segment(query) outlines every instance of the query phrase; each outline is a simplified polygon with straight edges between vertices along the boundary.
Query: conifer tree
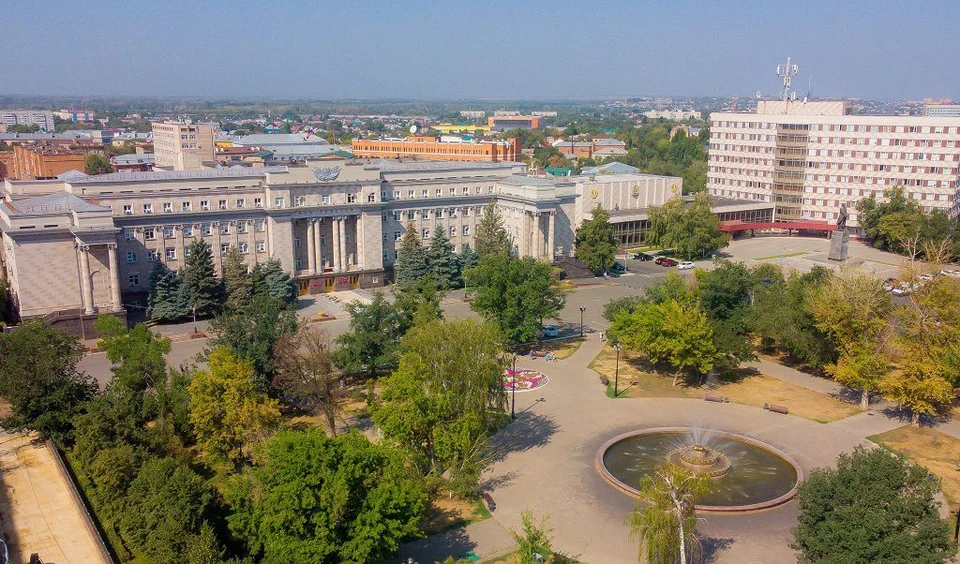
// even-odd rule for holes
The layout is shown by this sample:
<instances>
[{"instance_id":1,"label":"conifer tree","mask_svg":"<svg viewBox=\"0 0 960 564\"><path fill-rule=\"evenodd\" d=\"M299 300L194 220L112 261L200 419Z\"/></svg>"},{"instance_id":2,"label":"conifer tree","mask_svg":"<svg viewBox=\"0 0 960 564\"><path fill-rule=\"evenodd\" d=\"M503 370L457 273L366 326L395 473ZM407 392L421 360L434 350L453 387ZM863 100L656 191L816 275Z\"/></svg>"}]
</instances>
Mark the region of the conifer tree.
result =
<instances>
[{"instance_id":1,"label":"conifer tree","mask_svg":"<svg viewBox=\"0 0 960 564\"><path fill-rule=\"evenodd\" d=\"M252 286L250 272L241 254L236 246L231 246L223 261L223 279L226 295L226 308L232 310L240 310L248 303L252 293Z\"/></svg>"},{"instance_id":2,"label":"conifer tree","mask_svg":"<svg viewBox=\"0 0 960 564\"><path fill-rule=\"evenodd\" d=\"M290 274L284 271L279 260L275 258L271 258L264 264L261 272L262 276L262 288L271 296L281 301L285 304L295 303L297 294L296 286Z\"/></svg>"},{"instance_id":3,"label":"conifer tree","mask_svg":"<svg viewBox=\"0 0 960 564\"><path fill-rule=\"evenodd\" d=\"M151 290L148 299L147 315L154 321L171 322L186 318L192 313L189 302L189 292L178 273L172 271L163 264L158 264L151 273Z\"/></svg>"},{"instance_id":4,"label":"conifer tree","mask_svg":"<svg viewBox=\"0 0 960 564\"><path fill-rule=\"evenodd\" d=\"M188 248L189 254L186 259L182 274L183 283L189 291L190 306L198 316L205 316L212 315L221 309L223 298L223 290L221 282L216 278L211 249L203 239L195 239Z\"/></svg>"},{"instance_id":5,"label":"conifer tree","mask_svg":"<svg viewBox=\"0 0 960 564\"><path fill-rule=\"evenodd\" d=\"M479 263L479 254L471 248L469 244L466 244L458 257L460 264L461 272L474 267Z\"/></svg>"},{"instance_id":6,"label":"conifer tree","mask_svg":"<svg viewBox=\"0 0 960 564\"><path fill-rule=\"evenodd\" d=\"M430 273L440 289L450 289L461 285L460 265L452 244L446 235L445 230L442 226L436 226L430 245L426 251L428 264Z\"/></svg>"},{"instance_id":7,"label":"conifer tree","mask_svg":"<svg viewBox=\"0 0 960 564\"><path fill-rule=\"evenodd\" d=\"M415 283L429 273L429 268L426 251L421 244L418 234L412 223L408 225L397 254L397 258L394 268L395 283L401 287Z\"/></svg>"},{"instance_id":8,"label":"conifer tree","mask_svg":"<svg viewBox=\"0 0 960 564\"><path fill-rule=\"evenodd\" d=\"M477 227L475 239L476 251L480 257L499 253L510 254L512 249L510 238L503 226L503 219L493 202L486 205Z\"/></svg>"}]
</instances>

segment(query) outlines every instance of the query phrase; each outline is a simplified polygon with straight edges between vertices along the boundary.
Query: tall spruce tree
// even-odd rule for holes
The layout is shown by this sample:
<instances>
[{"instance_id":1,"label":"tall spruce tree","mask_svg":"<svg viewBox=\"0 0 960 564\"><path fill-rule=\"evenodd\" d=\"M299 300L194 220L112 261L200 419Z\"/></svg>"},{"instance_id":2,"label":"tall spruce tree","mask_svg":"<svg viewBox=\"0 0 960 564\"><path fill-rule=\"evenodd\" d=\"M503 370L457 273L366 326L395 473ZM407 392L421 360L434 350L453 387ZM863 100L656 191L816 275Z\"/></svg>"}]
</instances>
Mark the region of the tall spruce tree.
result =
<instances>
[{"instance_id":1,"label":"tall spruce tree","mask_svg":"<svg viewBox=\"0 0 960 564\"><path fill-rule=\"evenodd\" d=\"M231 246L223 261L223 279L226 296L225 306L230 310L238 310L243 308L250 300L252 293L252 284L249 270L241 254L236 246Z\"/></svg>"},{"instance_id":2,"label":"tall spruce tree","mask_svg":"<svg viewBox=\"0 0 960 564\"><path fill-rule=\"evenodd\" d=\"M496 209L495 204L491 202L484 207L483 213L477 226L475 239L476 251L480 257L499 253L510 254L512 250L512 244L509 236L503 226L503 218Z\"/></svg>"},{"instance_id":3,"label":"tall spruce tree","mask_svg":"<svg viewBox=\"0 0 960 564\"><path fill-rule=\"evenodd\" d=\"M398 250L396 262L394 268L394 276L396 285L402 287L415 283L429 273L429 268L426 251L421 244L418 234L412 223L409 223Z\"/></svg>"},{"instance_id":4,"label":"tall spruce tree","mask_svg":"<svg viewBox=\"0 0 960 564\"><path fill-rule=\"evenodd\" d=\"M430 273L435 280L439 289L448 289L458 287L462 284L460 264L453 247L442 226L436 226L430 245L426 251L428 264Z\"/></svg>"},{"instance_id":5,"label":"tall spruce tree","mask_svg":"<svg viewBox=\"0 0 960 564\"><path fill-rule=\"evenodd\" d=\"M275 258L272 258L267 260L262 269L262 288L271 296L279 300L285 304L291 304L296 301L297 293L296 286L290 274L284 271L279 260Z\"/></svg>"},{"instance_id":6,"label":"tall spruce tree","mask_svg":"<svg viewBox=\"0 0 960 564\"><path fill-rule=\"evenodd\" d=\"M462 271L475 267L479 262L479 254L471 248L469 244L466 243L458 257Z\"/></svg>"},{"instance_id":7,"label":"tall spruce tree","mask_svg":"<svg viewBox=\"0 0 960 564\"><path fill-rule=\"evenodd\" d=\"M185 286L180 275L172 271L163 264L158 264L151 273L151 288L148 300L147 316L152 320L163 322L174 322L188 317L191 313L189 298L189 291Z\"/></svg>"},{"instance_id":8,"label":"tall spruce tree","mask_svg":"<svg viewBox=\"0 0 960 564\"><path fill-rule=\"evenodd\" d=\"M198 316L211 316L220 310L223 300L223 289L221 281L216 278L211 248L203 239L195 239L188 248L189 252L182 273L183 283L189 291L190 306Z\"/></svg>"}]
</instances>

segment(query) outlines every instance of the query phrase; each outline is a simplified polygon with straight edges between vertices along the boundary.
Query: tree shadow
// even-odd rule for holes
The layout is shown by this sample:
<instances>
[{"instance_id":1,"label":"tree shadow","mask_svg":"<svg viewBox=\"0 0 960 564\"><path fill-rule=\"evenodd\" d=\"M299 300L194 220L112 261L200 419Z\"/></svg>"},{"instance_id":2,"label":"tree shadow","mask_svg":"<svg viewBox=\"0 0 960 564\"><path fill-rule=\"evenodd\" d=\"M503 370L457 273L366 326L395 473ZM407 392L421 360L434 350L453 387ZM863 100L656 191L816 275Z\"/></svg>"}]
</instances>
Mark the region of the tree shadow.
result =
<instances>
[{"instance_id":1,"label":"tree shadow","mask_svg":"<svg viewBox=\"0 0 960 564\"><path fill-rule=\"evenodd\" d=\"M406 563L410 558L414 562L422 563L435 562L441 562L448 557L459 558L476 548L477 543L471 540L467 534L464 527L458 527L448 531L404 544L387 562L397 562Z\"/></svg>"},{"instance_id":2,"label":"tree shadow","mask_svg":"<svg viewBox=\"0 0 960 564\"><path fill-rule=\"evenodd\" d=\"M717 561L722 551L728 548L734 543L734 539L728 538L705 537L700 540L700 546L701 550L700 561L705 564Z\"/></svg>"},{"instance_id":3,"label":"tree shadow","mask_svg":"<svg viewBox=\"0 0 960 564\"><path fill-rule=\"evenodd\" d=\"M479 485L481 491L487 491L485 492L493 491L503 486L509 485L516 478L517 474L514 470L510 472L496 477L491 477L481 481Z\"/></svg>"},{"instance_id":4,"label":"tree shadow","mask_svg":"<svg viewBox=\"0 0 960 564\"><path fill-rule=\"evenodd\" d=\"M880 410L883 415L890 419L894 419L906 423L911 423L911 411L899 405L891 405Z\"/></svg>"},{"instance_id":5,"label":"tree shadow","mask_svg":"<svg viewBox=\"0 0 960 564\"><path fill-rule=\"evenodd\" d=\"M510 453L526 451L533 448L544 446L550 442L552 435L556 433L558 426L553 418L534 412L519 412L515 420L494 435L491 441L491 448L487 458L487 462L500 462Z\"/></svg>"},{"instance_id":6,"label":"tree shadow","mask_svg":"<svg viewBox=\"0 0 960 564\"><path fill-rule=\"evenodd\" d=\"M843 402L856 405L859 405L861 398L861 391L844 386L840 386L837 392L836 392L829 395Z\"/></svg>"}]
</instances>

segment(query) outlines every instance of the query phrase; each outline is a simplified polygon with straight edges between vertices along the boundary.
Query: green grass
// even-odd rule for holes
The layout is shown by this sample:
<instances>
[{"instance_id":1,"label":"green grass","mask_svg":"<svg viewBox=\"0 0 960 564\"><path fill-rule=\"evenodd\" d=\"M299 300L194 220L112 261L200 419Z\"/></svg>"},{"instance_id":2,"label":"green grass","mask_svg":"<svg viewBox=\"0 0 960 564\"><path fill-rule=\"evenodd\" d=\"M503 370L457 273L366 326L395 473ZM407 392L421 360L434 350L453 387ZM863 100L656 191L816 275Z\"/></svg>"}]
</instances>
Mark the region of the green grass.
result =
<instances>
[{"instance_id":1,"label":"green grass","mask_svg":"<svg viewBox=\"0 0 960 564\"><path fill-rule=\"evenodd\" d=\"M810 251L799 251L797 252L787 253L778 255L774 255L761 257L754 259L759 261L772 260L782 258L786 258L805 255L810 253Z\"/></svg>"}]
</instances>

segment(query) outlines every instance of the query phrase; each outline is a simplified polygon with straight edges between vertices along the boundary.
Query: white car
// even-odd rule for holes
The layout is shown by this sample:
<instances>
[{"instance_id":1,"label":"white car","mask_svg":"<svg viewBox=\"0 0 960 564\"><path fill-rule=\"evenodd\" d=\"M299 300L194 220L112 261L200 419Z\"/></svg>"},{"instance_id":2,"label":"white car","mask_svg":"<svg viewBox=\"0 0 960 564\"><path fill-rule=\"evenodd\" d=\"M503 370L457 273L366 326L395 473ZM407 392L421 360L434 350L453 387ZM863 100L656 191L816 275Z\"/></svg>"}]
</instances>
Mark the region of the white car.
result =
<instances>
[{"instance_id":1,"label":"white car","mask_svg":"<svg viewBox=\"0 0 960 564\"><path fill-rule=\"evenodd\" d=\"M688 261L682 261L677 265L677 269L680 270L687 270L694 269L696 265L692 262Z\"/></svg>"},{"instance_id":2,"label":"white car","mask_svg":"<svg viewBox=\"0 0 960 564\"><path fill-rule=\"evenodd\" d=\"M559 331L558 327L550 325L542 326L542 331L541 331L543 338L555 338L559 337Z\"/></svg>"}]
</instances>

